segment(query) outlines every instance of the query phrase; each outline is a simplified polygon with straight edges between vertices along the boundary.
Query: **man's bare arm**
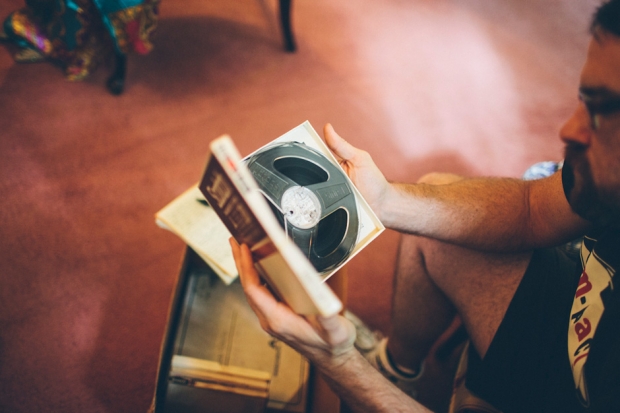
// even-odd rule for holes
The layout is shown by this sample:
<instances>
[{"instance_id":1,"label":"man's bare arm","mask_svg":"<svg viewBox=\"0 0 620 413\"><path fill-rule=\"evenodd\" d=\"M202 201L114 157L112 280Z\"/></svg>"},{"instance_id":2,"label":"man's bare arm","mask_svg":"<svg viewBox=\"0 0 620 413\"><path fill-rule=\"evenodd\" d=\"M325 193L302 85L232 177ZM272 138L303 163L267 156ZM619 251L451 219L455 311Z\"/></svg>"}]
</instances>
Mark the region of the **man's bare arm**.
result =
<instances>
[{"instance_id":1,"label":"man's bare arm","mask_svg":"<svg viewBox=\"0 0 620 413\"><path fill-rule=\"evenodd\" d=\"M310 360L322 372L328 383L339 396L355 412L364 413L368 412L385 413L426 413L430 411L408 396L386 379L366 361L360 353L354 348L355 328L345 317L338 315L329 317L311 316L304 317L294 313L288 306L277 300L261 282L253 263L251 253L246 245L238 246L232 237L230 242L242 285L249 303L256 314L263 329L273 336L285 342Z\"/></svg>"},{"instance_id":2,"label":"man's bare arm","mask_svg":"<svg viewBox=\"0 0 620 413\"><path fill-rule=\"evenodd\" d=\"M587 222L572 212L563 192L560 172L548 178L532 181L504 178L463 179L445 185L418 184L394 184L387 181L368 153L352 146L337 134L329 124L324 129L325 141L339 159L340 163L387 228L430 237L472 248L493 251L516 251L561 244L583 233L588 226Z\"/></svg>"},{"instance_id":3,"label":"man's bare arm","mask_svg":"<svg viewBox=\"0 0 620 413\"><path fill-rule=\"evenodd\" d=\"M549 178L532 181L504 178L465 179L445 185L415 184L391 184L378 205L378 213L384 225L395 230L427 236L476 249L499 251L515 251L557 245L575 238L586 230L589 224L572 211L563 193L560 171Z\"/></svg>"}]
</instances>

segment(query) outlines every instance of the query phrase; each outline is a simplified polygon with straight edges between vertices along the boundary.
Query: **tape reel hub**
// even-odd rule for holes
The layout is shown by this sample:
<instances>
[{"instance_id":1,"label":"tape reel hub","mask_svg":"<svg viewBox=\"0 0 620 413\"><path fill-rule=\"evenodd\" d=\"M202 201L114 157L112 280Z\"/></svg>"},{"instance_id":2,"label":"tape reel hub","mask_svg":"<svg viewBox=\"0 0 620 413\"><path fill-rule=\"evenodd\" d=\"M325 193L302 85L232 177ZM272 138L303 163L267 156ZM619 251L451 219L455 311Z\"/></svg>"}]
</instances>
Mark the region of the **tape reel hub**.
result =
<instances>
[{"instance_id":1,"label":"tape reel hub","mask_svg":"<svg viewBox=\"0 0 620 413\"><path fill-rule=\"evenodd\" d=\"M317 225L321 217L321 208L320 201L314 193L306 187L298 186L294 186L289 188L283 193L281 203L281 208L287 221L294 226L301 229L309 229Z\"/></svg>"}]
</instances>

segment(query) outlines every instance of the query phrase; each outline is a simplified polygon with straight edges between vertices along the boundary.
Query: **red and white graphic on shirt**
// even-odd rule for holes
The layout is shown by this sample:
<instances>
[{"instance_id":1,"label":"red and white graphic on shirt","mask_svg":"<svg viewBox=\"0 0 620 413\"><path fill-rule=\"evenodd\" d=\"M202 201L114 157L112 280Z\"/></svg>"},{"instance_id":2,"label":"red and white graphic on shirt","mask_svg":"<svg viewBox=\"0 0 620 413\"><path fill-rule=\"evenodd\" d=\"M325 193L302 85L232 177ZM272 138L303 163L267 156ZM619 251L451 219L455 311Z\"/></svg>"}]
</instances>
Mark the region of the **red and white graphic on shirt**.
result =
<instances>
[{"instance_id":1,"label":"red and white graphic on shirt","mask_svg":"<svg viewBox=\"0 0 620 413\"><path fill-rule=\"evenodd\" d=\"M586 380L584 376L584 366L590 350L591 342L604 310L604 304L601 297L601 292L609 287L613 287L612 280L614 270L597 256L596 252L591 252L582 246L582 260L584 267L577 288L570 316L568 338L568 352L576 388L583 404L587 406L589 403L589 399Z\"/></svg>"}]
</instances>

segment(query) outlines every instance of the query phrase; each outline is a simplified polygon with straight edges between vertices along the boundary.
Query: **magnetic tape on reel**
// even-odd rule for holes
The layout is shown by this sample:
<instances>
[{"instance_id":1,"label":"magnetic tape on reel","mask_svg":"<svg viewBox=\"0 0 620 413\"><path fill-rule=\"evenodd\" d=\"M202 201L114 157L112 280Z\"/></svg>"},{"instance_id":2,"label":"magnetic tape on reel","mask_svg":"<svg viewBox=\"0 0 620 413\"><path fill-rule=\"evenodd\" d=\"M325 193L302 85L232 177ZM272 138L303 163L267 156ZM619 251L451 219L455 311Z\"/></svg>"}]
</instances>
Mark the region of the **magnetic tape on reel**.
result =
<instances>
[{"instance_id":1,"label":"magnetic tape on reel","mask_svg":"<svg viewBox=\"0 0 620 413\"><path fill-rule=\"evenodd\" d=\"M318 151L298 142L287 142L267 147L251 156L246 162L249 169L276 216L287 234L309 259L318 272L323 273L335 268L347 259L355 247L358 238L359 220L355 196L345 173Z\"/></svg>"}]
</instances>

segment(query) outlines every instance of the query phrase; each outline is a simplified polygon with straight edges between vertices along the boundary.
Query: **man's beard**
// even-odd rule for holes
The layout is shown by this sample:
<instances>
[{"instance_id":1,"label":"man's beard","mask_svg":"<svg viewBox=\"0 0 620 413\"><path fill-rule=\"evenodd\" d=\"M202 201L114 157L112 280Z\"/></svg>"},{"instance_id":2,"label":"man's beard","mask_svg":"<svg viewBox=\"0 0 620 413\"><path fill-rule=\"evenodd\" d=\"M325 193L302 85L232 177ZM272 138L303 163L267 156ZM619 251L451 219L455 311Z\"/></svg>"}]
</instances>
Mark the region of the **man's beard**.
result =
<instances>
[{"instance_id":1,"label":"man's beard","mask_svg":"<svg viewBox=\"0 0 620 413\"><path fill-rule=\"evenodd\" d=\"M585 219L598 226L607 226L620 227L620 223L618 207L609 202L605 202L603 198L607 201L611 201L610 197L603 197L595 184L592 176L591 167L585 157L585 151L580 145L568 144L565 149L565 158L562 172L563 176L565 194L573 211Z\"/></svg>"}]
</instances>

